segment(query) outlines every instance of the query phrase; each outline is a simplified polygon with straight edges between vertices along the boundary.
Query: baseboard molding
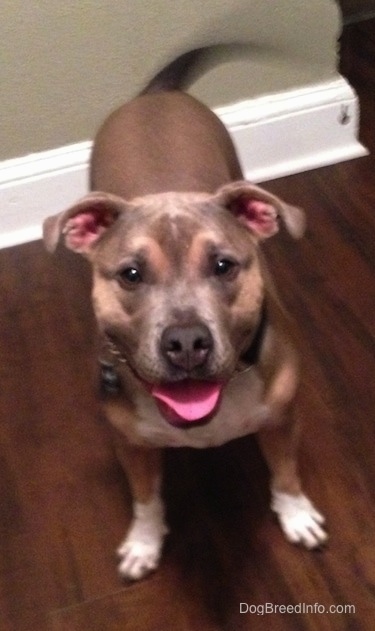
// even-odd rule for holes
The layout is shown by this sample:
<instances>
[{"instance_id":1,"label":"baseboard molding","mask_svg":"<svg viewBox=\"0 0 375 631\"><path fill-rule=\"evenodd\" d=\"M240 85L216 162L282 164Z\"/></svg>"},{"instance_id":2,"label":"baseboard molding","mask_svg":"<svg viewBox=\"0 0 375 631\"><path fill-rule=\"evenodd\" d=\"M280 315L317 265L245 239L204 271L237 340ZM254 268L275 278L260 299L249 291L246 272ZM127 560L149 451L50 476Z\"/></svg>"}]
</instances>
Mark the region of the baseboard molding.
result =
<instances>
[{"instance_id":1,"label":"baseboard molding","mask_svg":"<svg viewBox=\"0 0 375 631\"><path fill-rule=\"evenodd\" d=\"M359 110L357 96L343 77L333 81L241 102L217 109L216 112L227 126L235 142L246 177L256 183L366 155L367 151L358 141ZM0 249L40 238L42 221L45 217L63 209L87 191L88 166L92 143L88 141L53 150L0 162Z\"/></svg>"},{"instance_id":2,"label":"baseboard molding","mask_svg":"<svg viewBox=\"0 0 375 631\"><path fill-rule=\"evenodd\" d=\"M359 104L357 96L352 87L342 76L335 80L300 89L259 98L216 110L219 115L230 130L238 151L246 177L256 182L261 182L313 169L366 155L368 151L358 142L359 122Z\"/></svg>"},{"instance_id":3,"label":"baseboard molding","mask_svg":"<svg viewBox=\"0 0 375 631\"><path fill-rule=\"evenodd\" d=\"M62 210L84 194L88 187L87 180L89 160L92 142L83 142L72 145L19 158L8 160L0 163L0 249L41 238L42 221L48 216Z\"/></svg>"}]
</instances>

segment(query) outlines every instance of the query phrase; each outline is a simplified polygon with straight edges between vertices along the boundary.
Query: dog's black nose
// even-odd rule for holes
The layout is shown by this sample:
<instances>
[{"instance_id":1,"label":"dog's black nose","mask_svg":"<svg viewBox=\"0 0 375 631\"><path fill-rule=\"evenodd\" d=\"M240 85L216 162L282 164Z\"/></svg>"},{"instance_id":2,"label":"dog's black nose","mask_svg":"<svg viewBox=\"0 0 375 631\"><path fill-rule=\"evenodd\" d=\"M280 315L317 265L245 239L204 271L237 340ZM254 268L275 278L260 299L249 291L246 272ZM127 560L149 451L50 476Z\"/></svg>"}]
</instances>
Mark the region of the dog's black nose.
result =
<instances>
[{"instance_id":1,"label":"dog's black nose","mask_svg":"<svg viewBox=\"0 0 375 631\"><path fill-rule=\"evenodd\" d=\"M163 354L173 366L185 369L187 371L192 371L193 369L203 365L207 360L213 346L213 340L208 327L202 324L188 326L175 326L167 327L163 333L161 341L161 349Z\"/></svg>"}]
</instances>

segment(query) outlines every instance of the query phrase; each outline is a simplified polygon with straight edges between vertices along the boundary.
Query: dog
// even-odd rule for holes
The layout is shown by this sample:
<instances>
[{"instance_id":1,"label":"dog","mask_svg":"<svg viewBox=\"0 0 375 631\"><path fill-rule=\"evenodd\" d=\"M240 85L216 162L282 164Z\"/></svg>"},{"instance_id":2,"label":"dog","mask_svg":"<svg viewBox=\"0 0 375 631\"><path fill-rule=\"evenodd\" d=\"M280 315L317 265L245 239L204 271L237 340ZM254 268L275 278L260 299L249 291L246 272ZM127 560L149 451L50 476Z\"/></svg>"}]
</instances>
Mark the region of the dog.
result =
<instances>
[{"instance_id":1,"label":"dog","mask_svg":"<svg viewBox=\"0 0 375 631\"><path fill-rule=\"evenodd\" d=\"M211 448L255 431L271 474L271 509L275 512L287 539L313 549L327 541L323 517L303 492L297 465L298 425L291 410L298 383L298 358L291 339L289 319L277 296L260 247L263 241L277 233L281 221L294 239L304 235L304 212L244 179L237 155L226 128L211 110L183 90L209 51L199 48L177 58L152 79L143 92L110 115L96 135L91 160L91 192L67 210L45 220L43 228L46 248L53 252L62 237L66 247L84 256L91 263L93 280L92 299L99 332L103 364L116 376L117 386L104 402L105 412L116 436L116 453L126 472L133 499L133 520L119 551L119 572L124 579L138 580L157 568L168 529L161 495L163 447Z\"/></svg>"}]
</instances>

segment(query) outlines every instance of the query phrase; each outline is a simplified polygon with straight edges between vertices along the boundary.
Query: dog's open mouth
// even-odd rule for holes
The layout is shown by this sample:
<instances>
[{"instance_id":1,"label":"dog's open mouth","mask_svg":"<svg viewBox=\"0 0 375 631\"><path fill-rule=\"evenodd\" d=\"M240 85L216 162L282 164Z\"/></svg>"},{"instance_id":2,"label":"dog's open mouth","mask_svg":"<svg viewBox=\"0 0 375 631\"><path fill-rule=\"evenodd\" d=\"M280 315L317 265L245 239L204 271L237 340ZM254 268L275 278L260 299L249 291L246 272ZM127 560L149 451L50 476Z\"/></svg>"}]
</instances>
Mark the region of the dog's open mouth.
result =
<instances>
[{"instance_id":1,"label":"dog's open mouth","mask_svg":"<svg viewBox=\"0 0 375 631\"><path fill-rule=\"evenodd\" d=\"M219 407L223 384L214 382L191 380L184 380L180 382L156 385L151 389L151 393L158 405L160 412L167 421L173 425L188 425L206 422L212 417Z\"/></svg>"}]
</instances>

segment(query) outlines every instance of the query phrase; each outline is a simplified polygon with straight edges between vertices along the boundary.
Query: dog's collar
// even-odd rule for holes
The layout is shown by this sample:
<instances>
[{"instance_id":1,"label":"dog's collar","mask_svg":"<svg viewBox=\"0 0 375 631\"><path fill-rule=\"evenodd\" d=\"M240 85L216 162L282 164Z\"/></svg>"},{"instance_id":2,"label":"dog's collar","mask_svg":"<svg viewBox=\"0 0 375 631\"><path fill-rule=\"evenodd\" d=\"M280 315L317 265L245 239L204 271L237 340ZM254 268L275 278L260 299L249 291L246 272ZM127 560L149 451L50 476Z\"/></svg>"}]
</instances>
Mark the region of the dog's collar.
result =
<instances>
[{"instance_id":1,"label":"dog's collar","mask_svg":"<svg viewBox=\"0 0 375 631\"><path fill-rule=\"evenodd\" d=\"M262 305L259 322L250 346L246 350L240 357L241 362L245 363L249 367L250 367L258 363L263 342L268 322L266 303L265 299Z\"/></svg>"},{"instance_id":2,"label":"dog's collar","mask_svg":"<svg viewBox=\"0 0 375 631\"><path fill-rule=\"evenodd\" d=\"M105 337L106 347L109 352L119 363L126 364L128 363L127 359L119 349L116 344L108 334L106 334Z\"/></svg>"}]
</instances>

